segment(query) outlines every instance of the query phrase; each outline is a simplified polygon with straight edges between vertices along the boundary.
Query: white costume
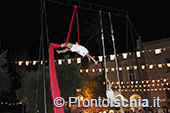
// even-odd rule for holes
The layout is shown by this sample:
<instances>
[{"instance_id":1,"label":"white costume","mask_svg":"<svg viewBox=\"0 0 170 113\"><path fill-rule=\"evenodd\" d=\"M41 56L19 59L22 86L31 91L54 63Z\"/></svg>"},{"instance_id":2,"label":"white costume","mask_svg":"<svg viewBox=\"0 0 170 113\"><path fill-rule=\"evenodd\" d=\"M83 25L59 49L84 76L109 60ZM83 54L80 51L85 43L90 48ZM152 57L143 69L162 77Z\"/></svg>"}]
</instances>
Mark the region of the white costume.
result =
<instances>
[{"instance_id":1,"label":"white costume","mask_svg":"<svg viewBox=\"0 0 170 113\"><path fill-rule=\"evenodd\" d=\"M109 98L109 102L113 102L113 101L115 98L113 90L111 88L110 92L109 90L106 90L106 95L108 100Z\"/></svg>"},{"instance_id":2,"label":"white costume","mask_svg":"<svg viewBox=\"0 0 170 113\"><path fill-rule=\"evenodd\" d=\"M79 52L82 57L83 55L83 57L88 53L90 52L84 47L80 45L74 44L73 45L71 49L70 48L71 52Z\"/></svg>"}]
</instances>

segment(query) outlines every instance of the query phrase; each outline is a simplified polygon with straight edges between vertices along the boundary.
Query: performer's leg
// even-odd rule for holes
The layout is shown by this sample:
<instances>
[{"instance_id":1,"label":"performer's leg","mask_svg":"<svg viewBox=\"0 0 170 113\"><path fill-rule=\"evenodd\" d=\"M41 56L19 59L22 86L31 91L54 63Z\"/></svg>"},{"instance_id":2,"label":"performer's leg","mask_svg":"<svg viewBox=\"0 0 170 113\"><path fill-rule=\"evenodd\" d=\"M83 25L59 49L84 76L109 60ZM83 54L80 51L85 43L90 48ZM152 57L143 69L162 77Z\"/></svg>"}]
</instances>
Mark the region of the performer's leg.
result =
<instances>
[{"instance_id":1,"label":"performer's leg","mask_svg":"<svg viewBox=\"0 0 170 113\"><path fill-rule=\"evenodd\" d=\"M72 43L68 43L67 44L66 47L71 48L72 48L73 44ZM61 44L61 46L62 48L66 46L65 45L66 43L65 43Z\"/></svg>"}]
</instances>

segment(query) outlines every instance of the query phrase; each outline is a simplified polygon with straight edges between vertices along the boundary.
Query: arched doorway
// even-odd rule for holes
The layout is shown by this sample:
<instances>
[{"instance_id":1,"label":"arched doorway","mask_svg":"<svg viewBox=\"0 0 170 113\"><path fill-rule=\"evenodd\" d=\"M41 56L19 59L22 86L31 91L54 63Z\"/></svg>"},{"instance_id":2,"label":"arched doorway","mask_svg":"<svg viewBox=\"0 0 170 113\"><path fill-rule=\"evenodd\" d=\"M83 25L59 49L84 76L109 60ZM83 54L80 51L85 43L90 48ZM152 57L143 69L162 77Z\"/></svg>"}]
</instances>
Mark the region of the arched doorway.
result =
<instances>
[{"instance_id":1,"label":"arched doorway","mask_svg":"<svg viewBox=\"0 0 170 113\"><path fill-rule=\"evenodd\" d=\"M142 100L141 96L137 94L133 94L132 96L131 94L131 98L137 100L137 107L134 107L134 103L132 103L132 107L131 110L133 110L134 113L136 108L137 109L139 110L143 108L141 107L139 107L138 104L138 99L141 99Z\"/></svg>"}]
</instances>

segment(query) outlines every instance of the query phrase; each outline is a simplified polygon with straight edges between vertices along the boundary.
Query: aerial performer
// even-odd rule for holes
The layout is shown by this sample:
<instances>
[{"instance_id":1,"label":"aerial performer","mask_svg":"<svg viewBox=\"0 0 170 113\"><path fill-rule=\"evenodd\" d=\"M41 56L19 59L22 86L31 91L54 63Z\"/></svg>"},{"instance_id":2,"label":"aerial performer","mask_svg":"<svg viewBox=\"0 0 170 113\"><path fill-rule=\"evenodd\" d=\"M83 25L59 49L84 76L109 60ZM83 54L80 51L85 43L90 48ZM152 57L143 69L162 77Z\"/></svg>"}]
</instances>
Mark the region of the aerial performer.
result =
<instances>
[{"instance_id":1,"label":"aerial performer","mask_svg":"<svg viewBox=\"0 0 170 113\"><path fill-rule=\"evenodd\" d=\"M115 98L115 97L114 93L112 89L112 85L109 79L107 78L106 77L107 82L107 86L106 95L109 100L109 101L111 105L111 101L113 104L113 102Z\"/></svg>"},{"instance_id":2,"label":"aerial performer","mask_svg":"<svg viewBox=\"0 0 170 113\"><path fill-rule=\"evenodd\" d=\"M89 61L89 63L92 59L95 65L99 64L98 63L98 61L97 61L90 55L88 50L83 46L78 44L78 42L76 42L76 44L71 43L67 43L67 46L66 43L60 44L61 49L62 48L66 48L62 50L55 50L59 53L58 54L62 53L66 53L67 51L76 52L83 57L87 56L85 57L87 57Z\"/></svg>"}]
</instances>

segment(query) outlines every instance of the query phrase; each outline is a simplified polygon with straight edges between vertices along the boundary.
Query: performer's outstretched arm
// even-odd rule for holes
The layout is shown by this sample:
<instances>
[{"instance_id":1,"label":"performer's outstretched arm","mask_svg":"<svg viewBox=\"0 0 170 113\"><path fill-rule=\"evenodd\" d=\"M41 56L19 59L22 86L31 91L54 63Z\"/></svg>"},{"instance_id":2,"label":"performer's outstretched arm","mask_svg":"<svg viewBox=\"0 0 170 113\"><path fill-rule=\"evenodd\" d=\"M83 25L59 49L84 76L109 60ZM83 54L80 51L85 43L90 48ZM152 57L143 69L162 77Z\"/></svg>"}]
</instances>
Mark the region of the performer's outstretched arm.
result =
<instances>
[{"instance_id":1,"label":"performer's outstretched arm","mask_svg":"<svg viewBox=\"0 0 170 113\"><path fill-rule=\"evenodd\" d=\"M67 49L61 50L55 50L59 53L57 54L63 53L65 53L70 50L66 48Z\"/></svg>"}]
</instances>

